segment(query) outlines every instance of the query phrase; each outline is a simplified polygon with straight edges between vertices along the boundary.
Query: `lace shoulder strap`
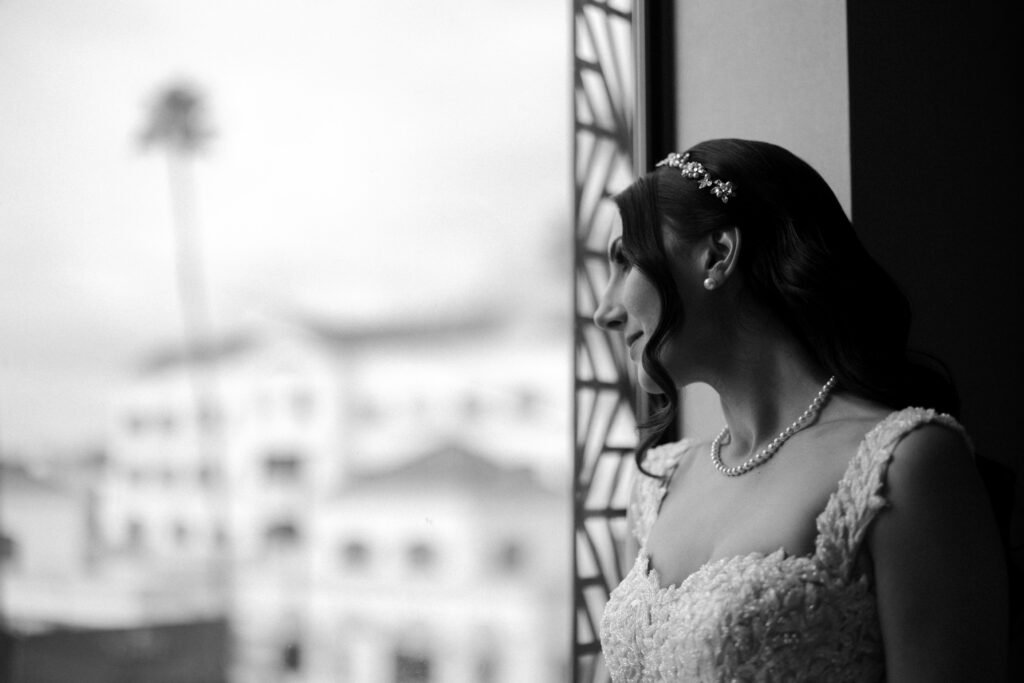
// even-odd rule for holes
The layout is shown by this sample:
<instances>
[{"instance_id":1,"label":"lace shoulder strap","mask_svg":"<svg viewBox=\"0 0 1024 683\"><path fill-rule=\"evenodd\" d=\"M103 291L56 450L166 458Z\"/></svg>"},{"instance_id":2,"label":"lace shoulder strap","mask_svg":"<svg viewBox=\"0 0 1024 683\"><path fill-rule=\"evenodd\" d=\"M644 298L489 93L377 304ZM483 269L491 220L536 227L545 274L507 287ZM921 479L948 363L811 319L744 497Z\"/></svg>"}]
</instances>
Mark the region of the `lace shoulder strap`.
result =
<instances>
[{"instance_id":1,"label":"lace shoulder strap","mask_svg":"<svg viewBox=\"0 0 1024 683\"><path fill-rule=\"evenodd\" d=\"M688 438L677 442L661 445L649 450L644 459L644 468L658 477L648 476L642 472L636 471L629 511L633 521L632 533L640 545L644 546L652 525L656 519L669 482L680 459L691 443Z\"/></svg>"},{"instance_id":2,"label":"lace shoulder strap","mask_svg":"<svg viewBox=\"0 0 1024 683\"><path fill-rule=\"evenodd\" d=\"M858 552L872 521L888 504L884 494L886 473L896 447L904 436L920 426L931 423L941 424L961 434L973 455L973 445L963 428L953 417L929 409L910 407L890 414L866 434L825 510L818 518L817 555L824 563L833 567L845 576L850 577L857 567Z\"/></svg>"}]
</instances>

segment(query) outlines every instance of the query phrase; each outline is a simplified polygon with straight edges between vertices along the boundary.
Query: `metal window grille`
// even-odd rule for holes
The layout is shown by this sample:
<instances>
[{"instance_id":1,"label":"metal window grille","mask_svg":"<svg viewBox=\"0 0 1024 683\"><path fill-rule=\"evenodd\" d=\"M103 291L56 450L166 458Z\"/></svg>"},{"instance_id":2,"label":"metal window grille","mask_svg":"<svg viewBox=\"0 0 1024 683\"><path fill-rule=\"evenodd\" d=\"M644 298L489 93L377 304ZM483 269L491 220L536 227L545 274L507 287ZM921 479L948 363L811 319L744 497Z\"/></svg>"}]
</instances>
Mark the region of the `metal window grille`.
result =
<instances>
[{"instance_id":1,"label":"metal window grille","mask_svg":"<svg viewBox=\"0 0 1024 683\"><path fill-rule=\"evenodd\" d=\"M611 590L622 578L621 544L626 534L626 512L632 480L637 417L646 411L620 335L606 333L595 326L592 317L608 274L606 249L616 210L611 198L649 165L648 158L660 158L676 148L674 17L673 3L638 0L575 0L573 19L574 78L575 321L574 326L575 371L574 601L573 646L574 680L578 683L600 683L608 680L599 644L599 621ZM678 435L678 421L661 438L674 440Z\"/></svg>"},{"instance_id":2,"label":"metal window grille","mask_svg":"<svg viewBox=\"0 0 1024 683\"><path fill-rule=\"evenodd\" d=\"M630 367L621 335L608 333L595 326L592 317L608 274L606 251L616 209L610 197L634 179L638 162L634 139L637 96L634 13L631 1L575 1L573 21L574 79L574 111L575 315L574 332L575 366L574 447L574 681L588 683L609 680L600 651L599 622L610 592L621 579L621 542L627 530L625 517L631 483L629 464L636 445L635 429L638 406Z\"/></svg>"}]
</instances>

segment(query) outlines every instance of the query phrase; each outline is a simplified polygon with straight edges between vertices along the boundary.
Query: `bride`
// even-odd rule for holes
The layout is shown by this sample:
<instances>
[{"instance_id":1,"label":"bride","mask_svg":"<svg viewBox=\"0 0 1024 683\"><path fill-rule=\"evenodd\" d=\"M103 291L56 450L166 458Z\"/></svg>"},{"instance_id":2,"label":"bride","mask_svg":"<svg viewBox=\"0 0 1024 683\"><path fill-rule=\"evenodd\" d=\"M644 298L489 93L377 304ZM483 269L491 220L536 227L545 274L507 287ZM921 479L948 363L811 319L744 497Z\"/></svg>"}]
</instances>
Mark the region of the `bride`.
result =
<instances>
[{"instance_id":1,"label":"bride","mask_svg":"<svg viewBox=\"0 0 1024 683\"><path fill-rule=\"evenodd\" d=\"M611 276L594 318L602 328L622 333L643 390L661 397L637 456L640 471L629 509L633 567L612 594L602 620L602 646L613 681L1000 681L1006 676L1006 580L995 523L972 459L971 441L956 419L955 387L934 366L913 361L907 350L909 307L891 278L867 254L830 188L810 166L780 146L745 140L710 140L665 160L615 198L622 223L610 246ZM678 388L698 381L711 385L720 396L726 424L711 443L681 442L653 447L676 408Z\"/></svg>"}]
</instances>

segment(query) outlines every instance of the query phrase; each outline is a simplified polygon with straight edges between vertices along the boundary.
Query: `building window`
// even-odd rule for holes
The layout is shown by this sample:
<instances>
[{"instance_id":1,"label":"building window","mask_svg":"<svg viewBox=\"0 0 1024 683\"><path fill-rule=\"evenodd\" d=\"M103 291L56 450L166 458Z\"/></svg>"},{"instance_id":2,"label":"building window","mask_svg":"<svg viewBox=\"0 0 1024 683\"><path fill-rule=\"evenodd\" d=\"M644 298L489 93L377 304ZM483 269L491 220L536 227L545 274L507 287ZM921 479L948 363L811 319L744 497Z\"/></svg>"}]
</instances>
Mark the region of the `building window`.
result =
<instances>
[{"instance_id":1,"label":"building window","mask_svg":"<svg viewBox=\"0 0 1024 683\"><path fill-rule=\"evenodd\" d=\"M395 683L430 683L431 679L431 660L426 654L418 652L398 651L395 656Z\"/></svg>"},{"instance_id":2,"label":"building window","mask_svg":"<svg viewBox=\"0 0 1024 683\"><path fill-rule=\"evenodd\" d=\"M6 534L0 532L0 566L12 566L16 564L18 555L18 549L16 541Z\"/></svg>"},{"instance_id":3,"label":"building window","mask_svg":"<svg viewBox=\"0 0 1024 683\"><path fill-rule=\"evenodd\" d=\"M462 413L467 420L475 420L481 417L484 410L484 405L482 399L473 393L463 398L462 403Z\"/></svg>"},{"instance_id":4,"label":"building window","mask_svg":"<svg viewBox=\"0 0 1024 683\"><path fill-rule=\"evenodd\" d=\"M498 569L507 573L512 573L521 570L524 564L525 556L525 550L522 544L517 541L509 540L502 544L496 553L495 560Z\"/></svg>"},{"instance_id":5,"label":"building window","mask_svg":"<svg viewBox=\"0 0 1024 683\"><path fill-rule=\"evenodd\" d=\"M529 388L522 388L517 392L516 399L516 409L520 418L526 419L538 416L541 403L541 397L537 392Z\"/></svg>"},{"instance_id":6,"label":"building window","mask_svg":"<svg viewBox=\"0 0 1024 683\"><path fill-rule=\"evenodd\" d=\"M200 432L207 434L215 433L221 425L222 417L220 410L216 406L207 404L202 406L197 412L196 418L197 426Z\"/></svg>"},{"instance_id":7,"label":"building window","mask_svg":"<svg viewBox=\"0 0 1024 683\"><path fill-rule=\"evenodd\" d=\"M300 541L300 534L296 525L293 522L286 521L276 523L268 527L265 533L265 540L269 549L276 550L290 549L295 547Z\"/></svg>"},{"instance_id":8,"label":"building window","mask_svg":"<svg viewBox=\"0 0 1024 683\"><path fill-rule=\"evenodd\" d=\"M361 541L350 541L342 545L341 554L341 560L344 566L349 569L362 569L368 565L370 557L370 553L368 545Z\"/></svg>"},{"instance_id":9,"label":"building window","mask_svg":"<svg viewBox=\"0 0 1024 683\"><path fill-rule=\"evenodd\" d=\"M198 470L196 475L200 484L205 487L212 486L216 481L216 476L214 468L209 465L202 465Z\"/></svg>"},{"instance_id":10,"label":"building window","mask_svg":"<svg viewBox=\"0 0 1024 683\"><path fill-rule=\"evenodd\" d=\"M283 670L287 672L297 672L301 670L302 656L301 646L297 641L292 641L285 644L281 652L281 662Z\"/></svg>"},{"instance_id":11,"label":"building window","mask_svg":"<svg viewBox=\"0 0 1024 683\"><path fill-rule=\"evenodd\" d=\"M499 680L498 676L499 666L497 655L495 650L491 649L482 653L477 661L476 681L479 683L493 683Z\"/></svg>"},{"instance_id":12,"label":"building window","mask_svg":"<svg viewBox=\"0 0 1024 683\"><path fill-rule=\"evenodd\" d=\"M166 435L170 435L175 432L177 425L174 416L170 414L164 414L158 418L158 423L161 429Z\"/></svg>"},{"instance_id":13,"label":"building window","mask_svg":"<svg viewBox=\"0 0 1024 683\"><path fill-rule=\"evenodd\" d=\"M124 419L125 426L128 432L132 435L140 435L145 430L146 422L144 418L137 414L126 415Z\"/></svg>"},{"instance_id":14,"label":"building window","mask_svg":"<svg viewBox=\"0 0 1024 683\"><path fill-rule=\"evenodd\" d=\"M174 543L179 547L184 547L188 543L190 534L187 525L180 521L174 523L172 530Z\"/></svg>"},{"instance_id":15,"label":"building window","mask_svg":"<svg viewBox=\"0 0 1024 683\"><path fill-rule=\"evenodd\" d=\"M264 469L266 477L270 482L289 483L295 483L301 478L304 460L300 454L294 452L282 451L269 453L264 460Z\"/></svg>"},{"instance_id":16,"label":"building window","mask_svg":"<svg viewBox=\"0 0 1024 683\"><path fill-rule=\"evenodd\" d=\"M136 519L132 519L127 522L126 533L126 545L129 551L137 552L144 549L145 541L145 530L142 522Z\"/></svg>"},{"instance_id":17,"label":"building window","mask_svg":"<svg viewBox=\"0 0 1024 683\"><path fill-rule=\"evenodd\" d=\"M227 532L223 526L218 525L215 529L213 535L213 540L215 547L219 550L223 550L227 548L229 539Z\"/></svg>"},{"instance_id":18,"label":"building window","mask_svg":"<svg viewBox=\"0 0 1024 683\"><path fill-rule=\"evenodd\" d=\"M416 542L409 546L407 550L407 558L411 567L418 570L428 570L436 564L436 551L431 545L425 542Z\"/></svg>"}]
</instances>

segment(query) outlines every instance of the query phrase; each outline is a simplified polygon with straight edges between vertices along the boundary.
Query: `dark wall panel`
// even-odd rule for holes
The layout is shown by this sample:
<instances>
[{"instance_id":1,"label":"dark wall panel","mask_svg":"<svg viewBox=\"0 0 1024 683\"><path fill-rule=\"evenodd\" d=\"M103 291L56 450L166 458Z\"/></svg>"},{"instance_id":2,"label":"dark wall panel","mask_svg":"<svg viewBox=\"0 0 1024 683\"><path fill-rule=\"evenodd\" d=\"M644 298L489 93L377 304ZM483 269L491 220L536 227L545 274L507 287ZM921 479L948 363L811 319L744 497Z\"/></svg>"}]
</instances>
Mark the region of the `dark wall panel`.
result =
<instances>
[{"instance_id":1,"label":"dark wall panel","mask_svg":"<svg viewBox=\"0 0 1024 683\"><path fill-rule=\"evenodd\" d=\"M1023 193L1020 150L1020 107L1012 99L1019 89L1019 73L1011 40L1013 27L1001 3L897 3L860 1L848 3L851 106L852 200L854 224L874 254L891 270L910 296L916 314L911 340L949 362L961 391L964 405L963 420L974 434L980 453L1006 463L1020 463L1022 444L1017 412L1024 371L1024 330L1021 325L1024 284L1022 225L1018 199Z\"/></svg>"},{"instance_id":2,"label":"dark wall panel","mask_svg":"<svg viewBox=\"0 0 1024 683\"><path fill-rule=\"evenodd\" d=\"M871 250L904 286L915 312L911 344L941 357L950 367L963 397L962 421L973 436L979 453L1016 471L1016 501L1010 534L1013 545L1021 544L1024 489L1021 389L1024 384L1024 295L1024 222L1021 218L1022 179L1019 47L1019 24L1013 20L1009 2L887 2L883 0L851 0L847 3L851 114L852 207L854 224Z\"/></svg>"}]
</instances>

